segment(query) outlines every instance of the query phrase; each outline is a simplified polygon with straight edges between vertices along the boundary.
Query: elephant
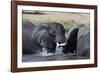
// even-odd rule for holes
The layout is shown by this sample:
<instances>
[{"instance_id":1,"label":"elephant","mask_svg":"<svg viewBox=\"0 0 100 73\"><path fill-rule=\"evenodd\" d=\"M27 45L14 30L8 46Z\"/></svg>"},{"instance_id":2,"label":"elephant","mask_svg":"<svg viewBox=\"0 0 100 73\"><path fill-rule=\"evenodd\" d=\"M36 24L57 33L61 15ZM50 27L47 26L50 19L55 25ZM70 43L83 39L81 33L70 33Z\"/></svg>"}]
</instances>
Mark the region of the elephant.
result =
<instances>
[{"instance_id":1,"label":"elephant","mask_svg":"<svg viewBox=\"0 0 100 73\"><path fill-rule=\"evenodd\" d=\"M34 24L27 20L23 20L22 25L22 52L23 54L27 54L28 52L28 54L32 53L32 48L35 47L31 44L33 44L31 37L32 31L35 26Z\"/></svg>"},{"instance_id":2,"label":"elephant","mask_svg":"<svg viewBox=\"0 0 100 73\"><path fill-rule=\"evenodd\" d=\"M86 27L83 25L79 27L79 31L77 41L77 56L85 56L83 57L87 56L85 57L90 57L90 29Z\"/></svg>"},{"instance_id":3,"label":"elephant","mask_svg":"<svg viewBox=\"0 0 100 73\"><path fill-rule=\"evenodd\" d=\"M74 54L75 56L76 53L77 41L78 34L79 28L73 28L73 29L68 32L70 32L69 35L67 34L68 35L66 43L68 43L64 46L63 53L68 53L69 52Z\"/></svg>"},{"instance_id":4,"label":"elephant","mask_svg":"<svg viewBox=\"0 0 100 73\"><path fill-rule=\"evenodd\" d=\"M72 53L72 55L85 57L89 57L90 55L90 31L87 27L87 30L84 24L80 24L80 25L74 28L70 29L68 33L66 33L67 37L66 36L67 40L66 43L67 43L64 47L63 52L64 54L71 53Z\"/></svg>"},{"instance_id":5,"label":"elephant","mask_svg":"<svg viewBox=\"0 0 100 73\"><path fill-rule=\"evenodd\" d=\"M59 45L61 43L65 43L66 39L65 34L65 29L63 25L64 24L57 23L53 22L55 23L44 23L40 25L42 25L47 28L48 28L49 32L51 36L55 37L55 42L57 43L58 41Z\"/></svg>"},{"instance_id":6,"label":"elephant","mask_svg":"<svg viewBox=\"0 0 100 73\"><path fill-rule=\"evenodd\" d=\"M32 39L34 43L35 47L36 45L36 50L39 50L39 52L45 50L45 52L50 53L55 53L56 49L57 43L60 44L66 43L65 42L66 38L65 37L65 30L62 24L58 23L54 23L56 22L52 23L42 23L39 25L38 25L33 29L32 34Z\"/></svg>"},{"instance_id":7,"label":"elephant","mask_svg":"<svg viewBox=\"0 0 100 73\"><path fill-rule=\"evenodd\" d=\"M63 25L59 23L54 22L48 23L35 24L35 25L29 22L23 21L22 32L22 36L23 50L23 54L28 54L28 53L32 54L43 53L41 52L51 53L55 53L56 49L57 43L61 46L65 45L66 38L65 35L65 29Z\"/></svg>"}]
</instances>

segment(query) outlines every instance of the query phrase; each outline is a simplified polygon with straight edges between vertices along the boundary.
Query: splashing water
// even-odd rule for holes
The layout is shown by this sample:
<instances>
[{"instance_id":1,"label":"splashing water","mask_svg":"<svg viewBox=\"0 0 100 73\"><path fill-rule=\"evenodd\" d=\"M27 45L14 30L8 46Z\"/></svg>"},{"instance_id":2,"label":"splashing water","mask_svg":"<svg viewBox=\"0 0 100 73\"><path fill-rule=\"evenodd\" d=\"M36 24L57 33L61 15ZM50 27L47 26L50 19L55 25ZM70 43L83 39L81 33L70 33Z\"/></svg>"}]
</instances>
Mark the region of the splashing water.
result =
<instances>
[{"instance_id":1,"label":"splashing water","mask_svg":"<svg viewBox=\"0 0 100 73\"><path fill-rule=\"evenodd\" d=\"M42 48L42 56L46 56L47 54L47 49L46 48Z\"/></svg>"},{"instance_id":2,"label":"splashing water","mask_svg":"<svg viewBox=\"0 0 100 73\"><path fill-rule=\"evenodd\" d=\"M48 56L53 55L53 53L48 53L46 48L42 48L42 52L41 55L44 56ZM61 47L56 46L56 52L54 54L63 54L62 50L64 49Z\"/></svg>"},{"instance_id":3,"label":"splashing water","mask_svg":"<svg viewBox=\"0 0 100 73\"><path fill-rule=\"evenodd\" d=\"M63 52L62 53L63 48L61 47L56 46L56 54L62 54Z\"/></svg>"}]
</instances>

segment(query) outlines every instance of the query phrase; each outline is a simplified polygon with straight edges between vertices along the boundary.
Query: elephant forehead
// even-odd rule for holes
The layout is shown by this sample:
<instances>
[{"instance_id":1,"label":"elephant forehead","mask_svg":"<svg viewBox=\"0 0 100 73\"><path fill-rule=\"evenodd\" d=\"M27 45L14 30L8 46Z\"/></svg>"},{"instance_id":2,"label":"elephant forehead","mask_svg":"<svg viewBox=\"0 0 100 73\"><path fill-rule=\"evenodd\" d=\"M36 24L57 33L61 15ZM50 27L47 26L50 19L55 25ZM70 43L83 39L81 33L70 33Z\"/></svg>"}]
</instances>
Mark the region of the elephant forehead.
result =
<instances>
[{"instance_id":1,"label":"elephant forehead","mask_svg":"<svg viewBox=\"0 0 100 73\"><path fill-rule=\"evenodd\" d=\"M43 39L49 38L49 34L48 34L47 30L43 30L39 32L38 31L38 36Z\"/></svg>"},{"instance_id":2,"label":"elephant forehead","mask_svg":"<svg viewBox=\"0 0 100 73\"><path fill-rule=\"evenodd\" d=\"M48 35L48 31L46 30L42 30L38 31L34 31L32 35L34 40L34 37L40 37L41 38L50 36Z\"/></svg>"}]
</instances>

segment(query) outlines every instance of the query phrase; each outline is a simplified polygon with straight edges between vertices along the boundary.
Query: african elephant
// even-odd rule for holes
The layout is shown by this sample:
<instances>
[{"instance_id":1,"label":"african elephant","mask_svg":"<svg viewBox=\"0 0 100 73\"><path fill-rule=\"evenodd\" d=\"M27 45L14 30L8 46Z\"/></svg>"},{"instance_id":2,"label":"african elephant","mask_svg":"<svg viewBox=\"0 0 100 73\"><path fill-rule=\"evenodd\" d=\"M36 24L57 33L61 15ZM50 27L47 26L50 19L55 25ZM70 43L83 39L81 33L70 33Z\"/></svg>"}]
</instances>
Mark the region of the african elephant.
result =
<instances>
[{"instance_id":1,"label":"african elephant","mask_svg":"<svg viewBox=\"0 0 100 73\"><path fill-rule=\"evenodd\" d=\"M25 54L29 53L33 53L32 50L33 46L34 48L33 43L31 37L32 31L35 26L34 24L26 20L25 19L22 23L22 52Z\"/></svg>"},{"instance_id":2,"label":"african elephant","mask_svg":"<svg viewBox=\"0 0 100 73\"><path fill-rule=\"evenodd\" d=\"M70 32L70 33L66 35L68 35L67 40L66 42L68 43L64 46L63 53L68 53L69 52L75 54L76 54L77 41L78 33L79 28L74 28L68 32Z\"/></svg>"},{"instance_id":3,"label":"african elephant","mask_svg":"<svg viewBox=\"0 0 100 73\"><path fill-rule=\"evenodd\" d=\"M76 27L69 31L70 32L66 35L68 35L66 43L68 43L64 46L63 53L67 54L69 52L73 54L73 55L82 56L88 56L89 58L90 54L90 30L89 29L85 29L87 28L83 25L85 24L81 24L77 27Z\"/></svg>"},{"instance_id":4,"label":"african elephant","mask_svg":"<svg viewBox=\"0 0 100 73\"><path fill-rule=\"evenodd\" d=\"M79 31L77 41L77 55L80 56L85 56L90 57L90 29L86 27L84 25L79 27Z\"/></svg>"},{"instance_id":5,"label":"african elephant","mask_svg":"<svg viewBox=\"0 0 100 73\"><path fill-rule=\"evenodd\" d=\"M55 53L56 49L57 42L59 45L65 43L66 38L65 37L65 30L62 24L58 23L43 23L39 25L38 25L33 29L32 34L32 39L34 43L34 44L37 48L37 49L41 51L44 50L40 48L45 48L46 51L47 49L47 53Z\"/></svg>"},{"instance_id":6,"label":"african elephant","mask_svg":"<svg viewBox=\"0 0 100 73\"><path fill-rule=\"evenodd\" d=\"M62 24L58 23L42 23L37 25L33 25L32 23L24 21L23 24L22 29L23 27L22 31L22 35L23 49L23 53L39 53L45 50L47 53L55 53L57 44L59 44L61 46L65 45L65 39L66 41L65 34L65 30Z\"/></svg>"}]
</instances>

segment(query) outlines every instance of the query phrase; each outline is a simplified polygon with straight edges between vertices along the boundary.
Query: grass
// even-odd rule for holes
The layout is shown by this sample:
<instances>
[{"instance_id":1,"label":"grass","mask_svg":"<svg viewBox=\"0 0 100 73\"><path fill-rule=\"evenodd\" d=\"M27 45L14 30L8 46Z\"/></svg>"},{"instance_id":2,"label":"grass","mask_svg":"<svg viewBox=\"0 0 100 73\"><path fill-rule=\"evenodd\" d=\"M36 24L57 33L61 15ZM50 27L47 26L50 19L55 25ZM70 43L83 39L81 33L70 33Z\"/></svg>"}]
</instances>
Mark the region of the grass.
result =
<instances>
[{"instance_id":1,"label":"grass","mask_svg":"<svg viewBox=\"0 0 100 73\"><path fill-rule=\"evenodd\" d=\"M72 27L76 24L76 25L79 24L85 24L87 27L89 25L90 19L90 15L85 13L67 13L53 12L46 12L46 13L39 15L41 14L23 14L23 18L22 16L23 20L28 20L34 24L38 24L50 22L57 22L63 24L65 29L66 29L66 31Z\"/></svg>"}]
</instances>

